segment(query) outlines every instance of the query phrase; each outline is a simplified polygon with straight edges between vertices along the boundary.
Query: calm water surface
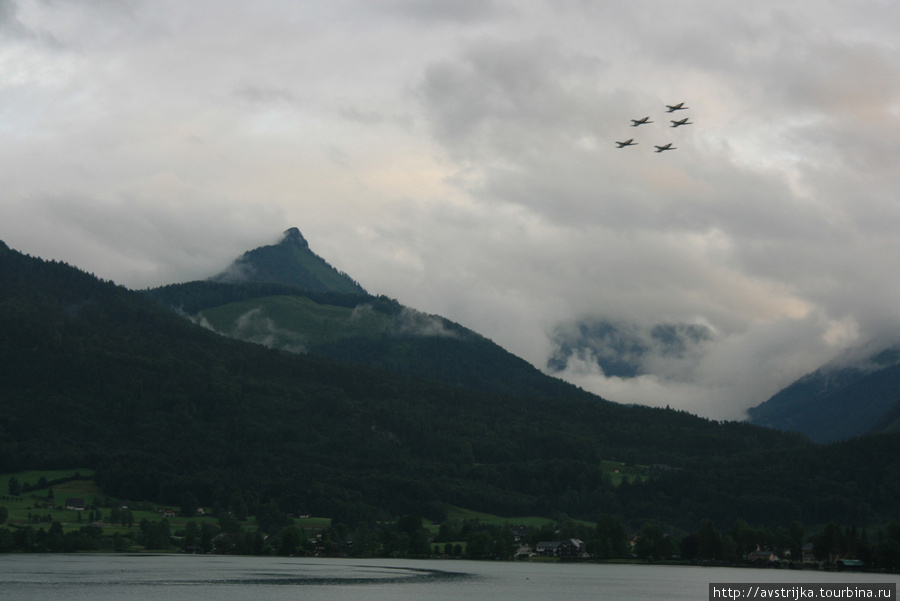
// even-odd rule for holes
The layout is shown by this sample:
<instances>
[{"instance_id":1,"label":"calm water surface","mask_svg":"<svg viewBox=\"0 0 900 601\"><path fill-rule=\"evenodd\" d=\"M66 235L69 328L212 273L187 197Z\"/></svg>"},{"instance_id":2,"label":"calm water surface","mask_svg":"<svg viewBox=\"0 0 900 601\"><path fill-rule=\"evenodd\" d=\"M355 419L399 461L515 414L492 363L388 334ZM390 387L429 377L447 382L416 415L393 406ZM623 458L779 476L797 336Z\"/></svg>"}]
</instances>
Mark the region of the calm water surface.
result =
<instances>
[{"instance_id":1,"label":"calm water surface","mask_svg":"<svg viewBox=\"0 0 900 601\"><path fill-rule=\"evenodd\" d=\"M639 600L706 600L709 582L896 582L896 575L823 573L824 572L632 565L527 563L414 560L283 558L157 555L15 555L0 555L0 600L128 601L185 600L197 601L268 600L388 601L417 600L453 601L500 600L522 601Z\"/></svg>"}]
</instances>

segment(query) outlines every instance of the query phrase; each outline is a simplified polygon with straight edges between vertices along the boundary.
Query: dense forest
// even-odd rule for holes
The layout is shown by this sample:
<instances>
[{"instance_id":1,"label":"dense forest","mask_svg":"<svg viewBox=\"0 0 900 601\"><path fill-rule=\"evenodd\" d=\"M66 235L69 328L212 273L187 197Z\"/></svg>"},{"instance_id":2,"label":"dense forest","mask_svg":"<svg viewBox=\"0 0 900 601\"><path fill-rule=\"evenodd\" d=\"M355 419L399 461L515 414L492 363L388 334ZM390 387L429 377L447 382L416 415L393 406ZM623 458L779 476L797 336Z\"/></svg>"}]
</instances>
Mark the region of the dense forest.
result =
<instances>
[{"instance_id":1,"label":"dense forest","mask_svg":"<svg viewBox=\"0 0 900 601\"><path fill-rule=\"evenodd\" d=\"M449 504L504 515L557 515L594 521L611 514L633 529L651 521L690 534L705 520L720 533L740 522L774 530L799 522L808 526L879 527L898 517L900 485L900 434L887 434L828 445L815 444L800 436L740 423L719 423L678 411L618 405L569 387L571 394L519 394L451 385L311 354L298 355L225 338L185 320L149 296L101 280L68 265L31 257L0 246L0 472L82 465L91 467L106 494L122 499L148 499L176 505L188 493L204 506L274 505L284 512L326 515L354 530L414 515L441 522ZM612 461L621 464L626 477L607 469Z\"/></svg>"}]
</instances>

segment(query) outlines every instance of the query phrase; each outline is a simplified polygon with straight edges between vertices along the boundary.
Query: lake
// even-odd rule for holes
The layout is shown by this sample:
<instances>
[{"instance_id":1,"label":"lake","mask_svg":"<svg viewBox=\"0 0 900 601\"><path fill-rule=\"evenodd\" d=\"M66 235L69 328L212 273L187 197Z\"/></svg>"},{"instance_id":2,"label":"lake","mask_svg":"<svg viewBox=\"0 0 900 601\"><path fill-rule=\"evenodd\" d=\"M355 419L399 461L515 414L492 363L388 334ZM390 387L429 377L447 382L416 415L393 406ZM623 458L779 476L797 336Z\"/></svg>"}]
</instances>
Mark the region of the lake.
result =
<instances>
[{"instance_id":1,"label":"lake","mask_svg":"<svg viewBox=\"0 0 900 601\"><path fill-rule=\"evenodd\" d=\"M647 600L707 600L709 582L848 582L897 582L897 575L643 565L486 562L442 560L346 559L128 554L0 554L0 598L19 601L62 599L66 601L190 600L195 601L298 601L382 601L414 600L457 601L506 600L514 601Z\"/></svg>"}]
</instances>

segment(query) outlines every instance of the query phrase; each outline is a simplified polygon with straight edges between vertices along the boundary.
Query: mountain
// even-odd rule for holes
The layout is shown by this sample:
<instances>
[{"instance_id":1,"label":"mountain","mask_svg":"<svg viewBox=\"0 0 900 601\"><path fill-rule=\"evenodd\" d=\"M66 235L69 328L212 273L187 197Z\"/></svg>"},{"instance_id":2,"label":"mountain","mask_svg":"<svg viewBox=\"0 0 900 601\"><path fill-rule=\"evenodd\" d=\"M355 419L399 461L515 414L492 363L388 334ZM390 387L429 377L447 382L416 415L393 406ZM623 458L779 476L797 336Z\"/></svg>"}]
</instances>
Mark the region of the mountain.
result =
<instances>
[{"instance_id":1,"label":"mountain","mask_svg":"<svg viewBox=\"0 0 900 601\"><path fill-rule=\"evenodd\" d=\"M879 418L869 433L872 434L878 434L896 432L900 432L900 401L898 401L892 408Z\"/></svg>"},{"instance_id":2,"label":"mountain","mask_svg":"<svg viewBox=\"0 0 900 601\"><path fill-rule=\"evenodd\" d=\"M570 384L545 374L527 362L473 331L442 317L423 313L386 297L369 295L360 288L348 293L345 286L334 285L326 290L296 284L301 281L298 256L308 263L314 259L320 273L337 274L325 260L312 253L299 230L291 227L280 244L260 248L243 254L226 273L267 273L266 278L237 281L220 275L208 281L170 285L147 291L149 296L214 331L230 337L290 352L315 354L406 375L425 378L467 388L500 393L545 395L550 397L587 395ZM341 275L339 282L351 283L349 276Z\"/></svg>"},{"instance_id":3,"label":"mountain","mask_svg":"<svg viewBox=\"0 0 900 601\"><path fill-rule=\"evenodd\" d=\"M892 347L850 362L845 359L822 367L798 380L748 412L750 423L767 427L799 432L818 442L830 442L867 434L876 429L885 429L890 421L886 414L900 401L900 347Z\"/></svg>"},{"instance_id":4,"label":"mountain","mask_svg":"<svg viewBox=\"0 0 900 601\"><path fill-rule=\"evenodd\" d=\"M677 411L618 405L584 393L554 396L492 392L410 377L313 354L292 353L224 337L181 317L146 294L116 286L63 263L43 261L0 246L0 472L78 466L93 469L104 493L118 499L149 499L175 505L189 492L205 507L274 504L283 511L313 513L352 525L413 513L440 521L446 504L504 515L561 515L594 520L600 513L619 515L633 527L653 519L688 531L707 518L722 528L741 520L757 525L786 526L796 519L810 525L834 522L857 525L886 523L898 517L896 499L900 493L900 434L873 436L833 445L815 445L800 436L740 423L720 423Z\"/></svg>"},{"instance_id":5,"label":"mountain","mask_svg":"<svg viewBox=\"0 0 900 601\"><path fill-rule=\"evenodd\" d=\"M285 231L281 242L275 245L263 246L247 252L233 262L226 270L210 279L216 282L236 283L255 282L279 282L295 286L311 292L334 292L352 294L366 294L365 290L356 282L330 265L323 259L311 251L307 242L297 227L292 227Z\"/></svg>"}]
</instances>

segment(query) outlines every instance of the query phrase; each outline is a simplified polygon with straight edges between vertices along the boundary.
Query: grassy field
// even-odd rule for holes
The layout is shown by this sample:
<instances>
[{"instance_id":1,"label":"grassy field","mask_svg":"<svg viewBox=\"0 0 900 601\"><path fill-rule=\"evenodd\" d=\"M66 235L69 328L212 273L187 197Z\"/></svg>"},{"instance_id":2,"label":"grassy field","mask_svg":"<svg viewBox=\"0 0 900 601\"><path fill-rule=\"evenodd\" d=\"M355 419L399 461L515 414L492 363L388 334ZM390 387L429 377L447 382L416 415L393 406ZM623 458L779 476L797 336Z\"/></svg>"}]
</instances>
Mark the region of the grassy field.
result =
<instances>
[{"instance_id":1,"label":"grassy field","mask_svg":"<svg viewBox=\"0 0 900 601\"><path fill-rule=\"evenodd\" d=\"M69 478L77 474L83 477L93 475L93 471L86 469L68 469L70 470L32 471L0 474L0 505L8 509L7 525L16 526L33 525L37 527L47 527L52 520L61 523L64 531L75 530L91 523L91 513L106 535L117 533L125 534L139 528L140 520L159 521L163 517L155 504L140 502L128 508L134 518L131 526L109 523L111 507L94 507L96 499L105 499L104 493L93 480L86 479L70 480L37 489L37 484L43 477L48 482ZM535 516L504 517L454 506L447 506L447 521L462 521L474 520L489 526L519 525L535 528L556 525L556 521L550 518ZM177 514L178 507L171 507L177 515L168 518L172 532L183 529L189 521L217 523L217 518L207 515L188 518ZM322 529L331 526L331 518L310 516L295 519L296 525L309 529ZM6 485L13 476L23 485L28 484L30 489L17 496L11 496ZM84 511L66 510L65 506L66 498L82 498L90 508ZM254 531L257 526L255 520L251 518L241 523L244 531ZM606 462L610 471L624 464ZM438 526L434 524L428 526L433 533L437 533ZM578 520L577 522L593 528L593 523ZM623 479L627 475L619 468ZM96 520L97 512L102 517Z\"/></svg>"},{"instance_id":2,"label":"grassy field","mask_svg":"<svg viewBox=\"0 0 900 601\"><path fill-rule=\"evenodd\" d=\"M77 475L90 477L95 472L85 469L71 469L69 470L33 471L0 474L0 505L8 509L7 526L21 526L48 527L51 521L59 522L65 531L76 530L91 523L91 512L106 536L117 532L123 535L138 529L142 519L154 522L161 520L164 516L158 512L156 504L141 502L127 509L132 512L133 522L131 526L109 523L111 508L103 507L78 511L65 509L66 498L82 498L88 506L94 506L96 498L105 498L103 492L93 480L74 480L37 488L37 483L44 477L48 483ZM210 515L196 516L189 518L177 514L179 507L169 507L176 511L176 516L168 518L172 533L182 529L190 522L217 524L218 519ZM297 525L310 529L320 529L329 527L332 519L321 517L307 517L294 520ZM8 482L14 476L22 485L28 484L30 489L16 496L9 495ZM240 523L245 531L254 531L258 526L253 518ZM96 519L98 513L102 516L100 520Z\"/></svg>"},{"instance_id":3,"label":"grassy field","mask_svg":"<svg viewBox=\"0 0 900 601\"><path fill-rule=\"evenodd\" d=\"M614 486L619 486L626 478L630 483L636 480L643 481L649 479L649 475L650 467L643 465L632 465L617 461L601 460L601 469L603 473L609 475L611 481Z\"/></svg>"}]
</instances>

